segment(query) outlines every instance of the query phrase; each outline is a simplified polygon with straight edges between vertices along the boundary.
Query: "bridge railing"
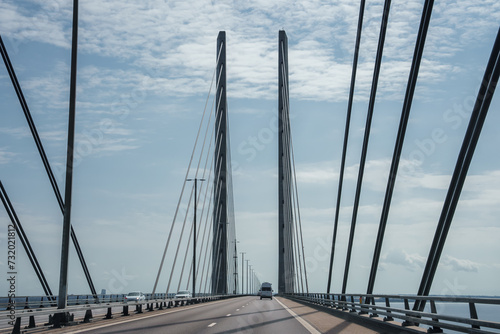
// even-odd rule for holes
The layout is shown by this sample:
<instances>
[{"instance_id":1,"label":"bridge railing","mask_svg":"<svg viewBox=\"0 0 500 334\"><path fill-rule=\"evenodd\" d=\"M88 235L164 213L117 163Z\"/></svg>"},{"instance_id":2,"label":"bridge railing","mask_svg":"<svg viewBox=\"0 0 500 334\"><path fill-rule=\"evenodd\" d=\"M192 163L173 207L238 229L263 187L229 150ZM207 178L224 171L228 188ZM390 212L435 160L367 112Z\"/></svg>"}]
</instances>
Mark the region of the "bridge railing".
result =
<instances>
[{"instance_id":1,"label":"bridge railing","mask_svg":"<svg viewBox=\"0 0 500 334\"><path fill-rule=\"evenodd\" d=\"M444 329L470 333L500 333L500 298L480 298L461 296L426 296L402 295L334 294L311 293L307 294L294 294L286 296L303 300L329 308L357 314L365 317L376 318L380 321L389 322L398 322L402 327L425 325L429 326L428 332L439 333ZM424 305L423 311L413 310L412 306L416 303ZM478 309L487 309L489 313L484 316Z\"/></svg>"},{"instance_id":2,"label":"bridge railing","mask_svg":"<svg viewBox=\"0 0 500 334\"><path fill-rule=\"evenodd\" d=\"M57 305L58 296L17 296L13 298L0 297L0 311L4 311L9 309L13 306L17 309L34 309L52 307L58 306ZM125 298L126 294L108 294L104 295L99 295L95 296L91 295L69 295L67 305L72 306L98 304L120 303L125 302ZM161 300L174 299L176 293L155 293L154 298L151 293L145 293L145 302L155 300ZM196 297L206 297L211 296L208 294L200 294Z\"/></svg>"},{"instance_id":3,"label":"bridge railing","mask_svg":"<svg viewBox=\"0 0 500 334\"><path fill-rule=\"evenodd\" d=\"M35 317L43 316L47 316L49 320L45 325L56 325L54 321L54 315L62 313L67 314L67 318L69 322L74 322L75 317L75 313L85 314L84 318L79 320L83 322L89 322L92 317L92 310L107 309L107 313L105 319L111 319L117 307L122 309L121 315L129 315L129 307L135 307L135 313L142 313L144 306L146 311L161 310L167 308L177 307L219 300L239 296L237 295L212 295L204 294L189 298L175 298L175 294L160 294L156 293L153 297L152 294L145 294L145 300L137 301L125 301L125 294L102 295L95 296L91 295L69 295L66 309L57 309L57 296L30 296L10 298L0 297L0 319L7 321L13 328L12 333L21 333L21 322L23 318L29 318L28 328L36 328Z\"/></svg>"}]
</instances>

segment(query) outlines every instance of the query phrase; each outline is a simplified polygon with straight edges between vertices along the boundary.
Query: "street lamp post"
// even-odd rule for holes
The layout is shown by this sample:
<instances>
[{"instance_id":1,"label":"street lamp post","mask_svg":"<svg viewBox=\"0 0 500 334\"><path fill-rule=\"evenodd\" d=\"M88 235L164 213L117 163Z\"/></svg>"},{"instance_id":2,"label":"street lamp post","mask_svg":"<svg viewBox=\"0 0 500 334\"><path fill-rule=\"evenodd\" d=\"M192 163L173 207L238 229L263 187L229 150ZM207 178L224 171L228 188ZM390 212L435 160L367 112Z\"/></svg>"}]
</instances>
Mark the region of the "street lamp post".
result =
<instances>
[{"instance_id":1,"label":"street lamp post","mask_svg":"<svg viewBox=\"0 0 500 334\"><path fill-rule=\"evenodd\" d=\"M248 281L249 275L249 260L246 260L247 266L246 281L246 292L248 295L249 290L248 287L249 279Z\"/></svg>"},{"instance_id":2,"label":"street lamp post","mask_svg":"<svg viewBox=\"0 0 500 334\"><path fill-rule=\"evenodd\" d=\"M254 270L256 269L252 268L251 275L251 280L250 282L252 294L256 293L255 292L254 279Z\"/></svg>"},{"instance_id":3,"label":"street lamp post","mask_svg":"<svg viewBox=\"0 0 500 334\"><path fill-rule=\"evenodd\" d=\"M234 250L234 269L233 273L234 277L234 287L233 294L237 294L237 284L238 278L237 280L238 275L237 270L237 258L238 260L237 251L237 246L236 244L240 242L235 239L234 241L233 241L235 245Z\"/></svg>"},{"instance_id":4,"label":"street lamp post","mask_svg":"<svg viewBox=\"0 0 500 334\"><path fill-rule=\"evenodd\" d=\"M247 293L250 294L251 294L251 277L252 265L249 265L248 268L249 268L247 272Z\"/></svg>"},{"instance_id":5,"label":"street lamp post","mask_svg":"<svg viewBox=\"0 0 500 334\"><path fill-rule=\"evenodd\" d=\"M242 270L241 275L242 279L241 288L241 294L244 294L244 254L246 254L246 252L240 252L242 255Z\"/></svg>"},{"instance_id":6,"label":"street lamp post","mask_svg":"<svg viewBox=\"0 0 500 334\"><path fill-rule=\"evenodd\" d=\"M187 179L186 181L194 181L194 212L193 233L193 267L192 271L193 275L192 280L192 297L195 297L196 273L196 236L197 230L196 232L196 228L197 200L197 181L205 181L205 179L199 178L195 178L191 179Z\"/></svg>"}]
</instances>

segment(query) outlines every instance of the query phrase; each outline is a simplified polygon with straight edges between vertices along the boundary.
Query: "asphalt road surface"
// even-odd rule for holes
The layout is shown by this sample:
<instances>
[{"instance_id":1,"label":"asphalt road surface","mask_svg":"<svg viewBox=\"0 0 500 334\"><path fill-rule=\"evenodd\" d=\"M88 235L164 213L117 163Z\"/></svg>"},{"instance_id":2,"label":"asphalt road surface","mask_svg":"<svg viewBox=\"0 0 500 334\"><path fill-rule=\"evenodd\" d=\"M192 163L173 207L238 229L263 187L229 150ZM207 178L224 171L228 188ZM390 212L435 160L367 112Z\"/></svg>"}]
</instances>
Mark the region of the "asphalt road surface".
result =
<instances>
[{"instance_id":1,"label":"asphalt road surface","mask_svg":"<svg viewBox=\"0 0 500 334\"><path fill-rule=\"evenodd\" d=\"M137 319L126 317L121 318L119 322L111 324L101 323L97 324L91 328L81 328L75 327L72 333L169 333L283 333L294 334L319 333L304 321L291 314L276 298L259 300L259 297L241 297L219 301L171 309L165 313L151 312L148 316Z\"/></svg>"}]
</instances>

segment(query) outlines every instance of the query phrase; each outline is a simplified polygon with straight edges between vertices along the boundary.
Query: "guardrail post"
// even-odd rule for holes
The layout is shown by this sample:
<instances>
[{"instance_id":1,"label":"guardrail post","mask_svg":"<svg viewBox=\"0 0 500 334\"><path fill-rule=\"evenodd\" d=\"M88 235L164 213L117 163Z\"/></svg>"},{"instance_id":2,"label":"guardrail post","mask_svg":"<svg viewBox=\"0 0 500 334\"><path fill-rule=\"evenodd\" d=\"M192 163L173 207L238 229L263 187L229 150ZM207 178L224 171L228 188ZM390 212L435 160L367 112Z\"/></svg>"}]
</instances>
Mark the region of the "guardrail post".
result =
<instances>
[{"instance_id":1,"label":"guardrail post","mask_svg":"<svg viewBox=\"0 0 500 334\"><path fill-rule=\"evenodd\" d=\"M478 318L477 311L474 303L472 302L470 302L469 305L470 314L470 318L473 319L477 320ZM476 329L480 329L480 326L476 325L472 325L472 328Z\"/></svg>"},{"instance_id":2,"label":"guardrail post","mask_svg":"<svg viewBox=\"0 0 500 334\"><path fill-rule=\"evenodd\" d=\"M369 312L369 308L364 307L364 304L369 304L370 300L369 297L365 297L365 301L363 303L363 299L361 295L359 298L360 310L358 313L359 315L368 314Z\"/></svg>"},{"instance_id":3,"label":"guardrail post","mask_svg":"<svg viewBox=\"0 0 500 334\"><path fill-rule=\"evenodd\" d=\"M351 307L349 311L351 313L356 312L355 305L354 298L351 294L350 298L351 296L350 300L351 298Z\"/></svg>"},{"instance_id":4,"label":"guardrail post","mask_svg":"<svg viewBox=\"0 0 500 334\"><path fill-rule=\"evenodd\" d=\"M33 315L29 317L29 323L28 328L35 328L36 326L35 322L35 318Z\"/></svg>"},{"instance_id":5,"label":"guardrail post","mask_svg":"<svg viewBox=\"0 0 500 334\"><path fill-rule=\"evenodd\" d=\"M392 317L388 315L384 317L383 321L394 321L393 317ZM390 302L388 297L386 297L385 300L386 307L390 307ZM391 312L390 310L386 310L388 311L386 312L390 314Z\"/></svg>"},{"instance_id":6,"label":"guardrail post","mask_svg":"<svg viewBox=\"0 0 500 334\"><path fill-rule=\"evenodd\" d=\"M430 327L427 332L430 333L443 333L443 330L438 326L434 325L431 329ZM430 300L431 312L431 313L436 314L437 314L437 311L434 300ZM439 319L437 318L432 318L433 321L439 322Z\"/></svg>"},{"instance_id":7,"label":"guardrail post","mask_svg":"<svg viewBox=\"0 0 500 334\"><path fill-rule=\"evenodd\" d=\"M105 319L110 319L114 318L112 316L112 307L108 307L106 317L105 315Z\"/></svg>"},{"instance_id":8,"label":"guardrail post","mask_svg":"<svg viewBox=\"0 0 500 334\"><path fill-rule=\"evenodd\" d=\"M143 313L142 308L142 304L138 304L137 306L136 304L136 313Z\"/></svg>"},{"instance_id":9,"label":"guardrail post","mask_svg":"<svg viewBox=\"0 0 500 334\"><path fill-rule=\"evenodd\" d=\"M370 318L377 317L378 317L377 310L376 306L375 299L376 298L372 297L368 299L372 302L371 303L372 307L373 313L370 314ZM370 302L368 303L369 305L370 303Z\"/></svg>"},{"instance_id":10,"label":"guardrail post","mask_svg":"<svg viewBox=\"0 0 500 334\"><path fill-rule=\"evenodd\" d=\"M83 323L89 323L92 318L93 318L92 311L93 310L89 309L87 310L86 310L84 318Z\"/></svg>"},{"instance_id":11,"label":"guardrail post","mask_svg":"<svg viewBox=\"0 0 500 334\"><path fill-rule=\"evenodd\" d=\"M342 308L343 311L347 311L348 309L348 304L346 296L343 294L338 296L342 297L341 298L342 304L341 302Z\"/></svg>"},{"instance_id":12,"label":"guardrail post","mask_svg":"<svg viewBox=\"0 0 500 334\"><path fill-rule=\"evenodd\" d=\"M406 320L400 325L404 327L409 326L416 325L416 324L410 321ZM407 298L404 299L405 310L410 310L409 303ZM407 314L406 314L407 316L409 315Z\"/></svg>"},{"instance_id":13,"label":"guardrail post","mask_svg":"<svg viewBox=\"0 0 500 334\"><path fill-rule=\"evenodd\" d=\"M129 316L129 306L127 305L125 306L123 306L123 308L122 315L125 316Z\"/></svg>"},{"instance_id":14,"label":"guardrail post","mask_svg":"<svg viewBox=\"0 0 500 334\"><path fill-rule=\"evenodd\" d=\"M16 317L16 320L15 324L13 328L12 334L20 334L21 332L20 333L21 325L21 319L19 316L17 319Z\"/></svg>"}]
</instances>

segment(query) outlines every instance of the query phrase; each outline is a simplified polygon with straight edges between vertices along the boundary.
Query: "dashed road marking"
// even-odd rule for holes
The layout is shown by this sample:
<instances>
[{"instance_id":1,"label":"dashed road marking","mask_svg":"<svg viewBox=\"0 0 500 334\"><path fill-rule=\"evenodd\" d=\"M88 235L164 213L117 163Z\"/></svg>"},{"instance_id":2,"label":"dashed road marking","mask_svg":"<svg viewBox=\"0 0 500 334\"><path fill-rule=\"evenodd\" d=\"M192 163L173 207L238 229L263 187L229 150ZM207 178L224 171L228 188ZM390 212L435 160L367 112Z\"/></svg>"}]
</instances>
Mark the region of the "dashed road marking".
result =
<instances>
[{"instance_id":1,"label":"dashed road marking","mask_svg":"<svg viewBox=\"0 0 500 334\"><path fill-rule=\"evenodd\" d=\"M236 309L236 311L239 311L241 309Z\"/></svg>"},{"instance_id":2,"label":"dashed road marking","mask_svg":"<svg viewBox=\"0 0 500 334\"><path fill-rule=\"evenodd\" d=\"M212 323L209 325L207 326L211 328L212 327L216 325L215 321L214 323Z\"/></svg>"},{"instance_id":3,"label":"dashed road marking","mask_svg":"<svg viewBox=\"0 0 500 334\"><path fill-rule=\"evenodd\" d=\"M232 316L231 315L231 314L227 314L226 317Z\"/></svg>"},{"instance_id":4,"label":"dashed road marking","mask_svg":"<svg viewBox=\"0 0 500 334\"><path fill-rule=\"evenodd\" d=\"M92 330L104 328L131 322L138 321L150 318L167 315L192 309L209 306L209 305L213 305L224 302L224 300L219 301L214 301L214 302L197 305L181 307L181 308L164 312L159 312L155 314L142 317L139 317L135 319L130 319L119 321L114 323L110 323L88 328L75 330L67 333L69 334L73 334L85 332ZM217 323L213 323L214 326Z\"/></svg>"}]
</instances>

